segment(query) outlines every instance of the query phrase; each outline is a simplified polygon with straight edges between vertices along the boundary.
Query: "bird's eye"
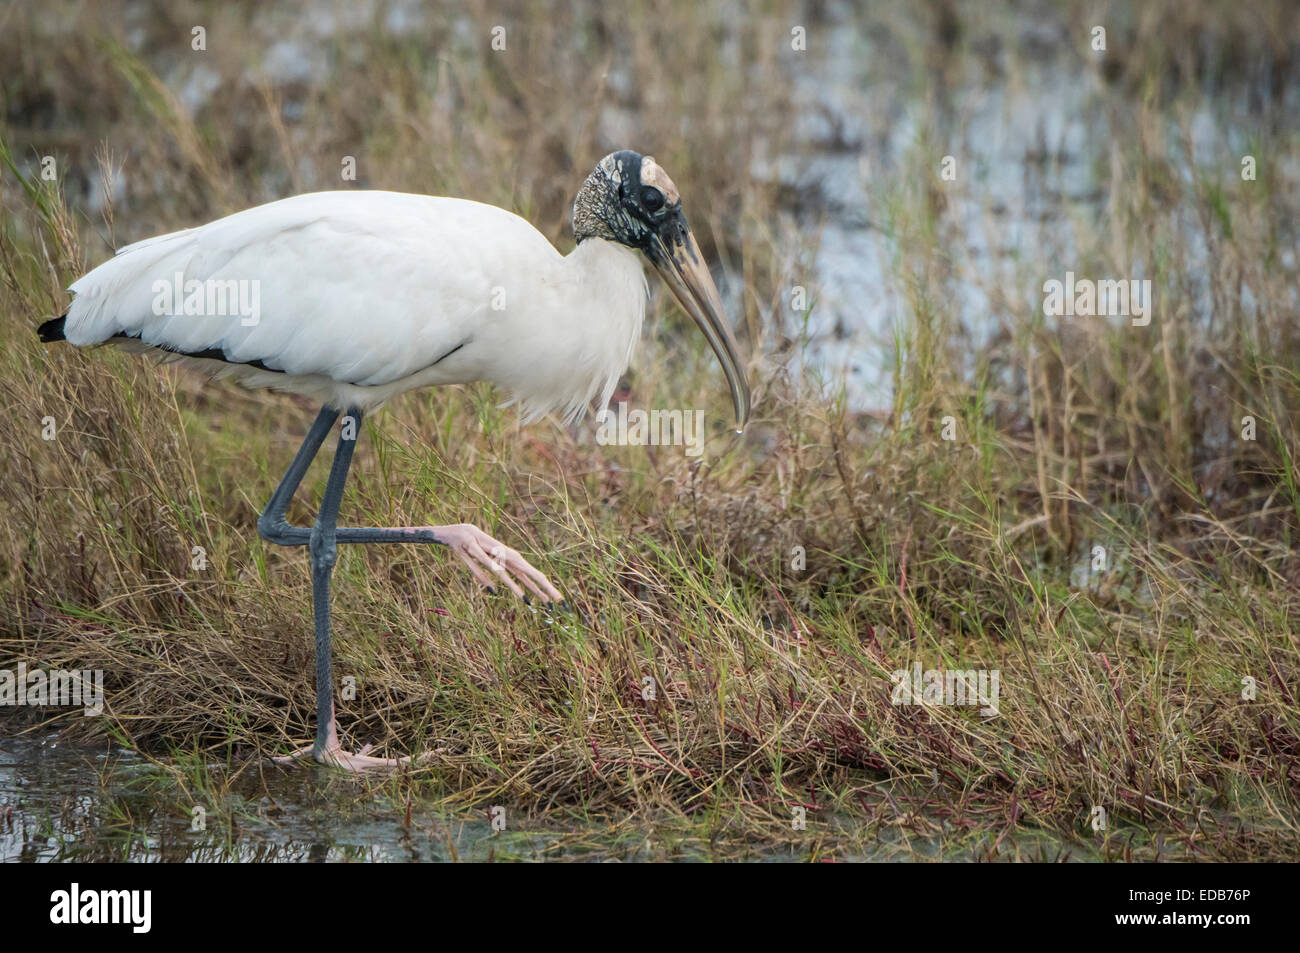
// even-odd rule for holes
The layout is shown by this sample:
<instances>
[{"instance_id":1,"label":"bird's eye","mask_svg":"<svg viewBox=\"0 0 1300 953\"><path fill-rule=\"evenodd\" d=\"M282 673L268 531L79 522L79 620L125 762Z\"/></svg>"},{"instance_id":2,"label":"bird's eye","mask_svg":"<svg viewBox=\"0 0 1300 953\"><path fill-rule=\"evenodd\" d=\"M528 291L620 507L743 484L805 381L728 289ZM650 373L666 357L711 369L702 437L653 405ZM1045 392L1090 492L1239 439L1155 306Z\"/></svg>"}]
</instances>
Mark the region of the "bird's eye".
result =
<instances>
[{"instance_id":1,"label":"bird's eye","mask_svg":"<svg viewBox=\"0 0 1300 953\"><path fill-rule=\"evenodd\" d=\"M665 199L663 193L656 188L647 186L642 189L641 196L641 200L644 207L652 213L657 211L663 207Z\"/></svg>"}]
</instances>

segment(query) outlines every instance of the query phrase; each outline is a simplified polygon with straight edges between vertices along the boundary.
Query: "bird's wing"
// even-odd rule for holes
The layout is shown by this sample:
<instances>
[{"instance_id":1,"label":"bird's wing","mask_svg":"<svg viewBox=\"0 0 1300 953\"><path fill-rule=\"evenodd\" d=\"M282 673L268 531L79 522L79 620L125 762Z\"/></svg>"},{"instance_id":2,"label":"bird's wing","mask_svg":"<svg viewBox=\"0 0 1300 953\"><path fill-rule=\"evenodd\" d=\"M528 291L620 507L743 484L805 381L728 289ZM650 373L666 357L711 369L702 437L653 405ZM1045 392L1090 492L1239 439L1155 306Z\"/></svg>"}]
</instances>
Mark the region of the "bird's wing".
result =
<instances>
[{"instance_id":1,"label":"bird's wing","mask_svg":"<svg viewBox=\"0 0 1300 953\"><path fill-rule=\"evenodd\" d=\"M122 248L116 256L76 281L63 335L74 345L94 344L123 336L178 353L205 355L297 374L321 374L337 381L366 386L389 383L423 369L466 342L492 317L493 296L524 265L543 268L561 260L558 252L528 222L502 209L470 201L374 191L341 191L303 195L250 209L202 226L152 238Z\"/></svg>"}]
</instances>

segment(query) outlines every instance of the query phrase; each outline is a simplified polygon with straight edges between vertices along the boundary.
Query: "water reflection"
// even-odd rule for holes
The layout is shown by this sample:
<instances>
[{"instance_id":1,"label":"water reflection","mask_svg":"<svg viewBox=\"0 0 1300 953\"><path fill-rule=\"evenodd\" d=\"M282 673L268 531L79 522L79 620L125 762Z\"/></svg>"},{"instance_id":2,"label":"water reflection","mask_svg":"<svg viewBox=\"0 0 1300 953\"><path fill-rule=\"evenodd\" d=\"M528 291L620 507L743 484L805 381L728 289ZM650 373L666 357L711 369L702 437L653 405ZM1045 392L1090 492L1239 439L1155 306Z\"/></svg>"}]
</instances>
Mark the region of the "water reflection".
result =
<instances>
[{"instance_id":1,"label":"water reflection","mask_svg":"<svg viewBox=\"0 0 1300 953\"><path fill-rule=\"evenodd\" d=\"M828 818L827 833L794 850L778 838L766 844L748 837L730 841L708 833L584 823L548 830L494 830L486 812L470 811L455 817L435 808L436 797L398 781L365 781L315 766L286 769L251 763L235 769L190 763L184 757L157 763L127 751L62 743L54 736L26 736L0 739L0 862L443 862L466 861L700 861L719 860L800 861L827 858L850 861L1031 859L1048 861L1094 859L1091 849L1045 832L1017 831L1014 836L953 847L941 823L918 815L916 826L885 827L875 832L864 850L849 818ZM831 849L840 841L858 846Z\"/></svg>"}]
</instances>

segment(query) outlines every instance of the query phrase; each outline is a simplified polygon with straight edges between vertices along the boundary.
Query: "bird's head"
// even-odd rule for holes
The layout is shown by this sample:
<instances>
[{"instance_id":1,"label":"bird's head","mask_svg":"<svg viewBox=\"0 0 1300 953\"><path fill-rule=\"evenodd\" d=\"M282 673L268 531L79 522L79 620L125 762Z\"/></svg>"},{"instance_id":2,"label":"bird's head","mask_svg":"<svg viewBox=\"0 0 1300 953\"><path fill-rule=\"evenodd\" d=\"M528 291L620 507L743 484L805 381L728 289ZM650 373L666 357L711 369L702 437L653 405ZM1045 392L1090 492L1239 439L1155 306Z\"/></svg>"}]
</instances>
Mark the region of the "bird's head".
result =
<instances>
[{"instance_id":1,"label":"bird's head","mask_svg":"<svg viewBox=\"0 0 1300 953\"><path fill-rule=\"evenodd\" d=\"M733 398L738 429L745 427L751 403L748 385L740 363L738 346L722 308L719 294L685 217L676 185L654 159L626 149L604 157L586 180L575 201L573 219L575 238L579 243L592 237L619 243L644 252L681 305L705 334L726 374Z\"/></svg>"}]
</instances>

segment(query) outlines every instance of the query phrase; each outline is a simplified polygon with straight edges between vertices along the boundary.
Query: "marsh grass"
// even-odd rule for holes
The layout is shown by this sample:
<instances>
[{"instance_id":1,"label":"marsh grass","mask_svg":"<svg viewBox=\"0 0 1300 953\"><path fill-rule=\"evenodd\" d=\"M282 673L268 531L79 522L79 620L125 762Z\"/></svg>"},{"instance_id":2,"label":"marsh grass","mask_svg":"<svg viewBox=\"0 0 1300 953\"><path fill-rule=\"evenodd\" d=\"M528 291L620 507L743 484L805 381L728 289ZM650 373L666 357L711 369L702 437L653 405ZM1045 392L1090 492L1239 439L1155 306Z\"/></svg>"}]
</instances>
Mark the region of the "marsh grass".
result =
<instances>
[{"instance_id":1,"label":"marsh grass","mask_svg":"<svg viewBox=\"0 0 1300 953\"><path fill-rule=\"evenodd\" d=\"M755 422L742 440L729 436L724 389L703 345L657 291L649 329L625 385L636 405L706 407L714 425L703 464L668 448L605 447L552 421L522 431L486 386L406 395L366 423L343 512L352 525L470 521L525 552L565 590L574 611L552 614L480 591L446 554L417 547L344 547L335 575L335 672L360 686L340 712L346 740L398 753L439 745L446 754L415 776L353 783L356 798L429 796L458 811L506 802L528 824L602 831L616 842L654 825L678 846L725 839L821 859L887 844L904 856L1040 856L1018 846L1028 829L1050 830L1082 858L1278 859L1297 856L1300 505L1293 457L1300 397L1300 332L1296 318L1297 140L1280 115L1295 86L1296 27L1282 4L1171 3L1107 9L1115 55L1101 69L1128 137L1096 151L1107 211L1062 222L1076 250L1049 273L1128 275L1130 261L1148 261L1164 302L1149 327L1044 321L1035 261L989 276L997 333L981 348L953 313L958 203L931 174L894 168L872 184L891 246L900 317L892 407L855 413L834 386L794 371L785 294L816 246L815 214L751 171L774 142L799 155L780 39L803 15L781 3L732 26L718 9L468 11L463 23L520 22L504 58L436 12L433 31L393 36L376 18L318 40L327 78L288 81L258 74L233 8L12 9L5 13L0 333L0 659L105 671L107 718L38 715L71 734L112 735L172 765L178 791L207 790L269 770L261 759L309 739L315 711L307 555L262 544L254 523L314 411L296 399L215 384L123 354L39 345L32 328L66 306L65 285L115 246L297 191L338 187L338 156L361 155L359 186L462 195L515 208L566 249L565 211L587 166L610 149L599 109L608 105L684 186L708 255L726 263L754 358ZM911 67L957 83L995 25L938 3L871 14ZM1190 107L1226 88L1263 95L1243 123L1259 141L1260 177L1246 187L1227 149L1203 158L1175 133ZM890 673L919 660L925 668L1000 669L1001 711L891 705ZM207 22L218 92L194 111L161 78L186 51L191 23ZM1085 36L1095 13L1070 3L1022 10ZM952 116L936 101L914 149L925 169ZM309 523L326 474L318 462L292 506L290 520ZM66 174L42 183L32 158L53 151ZM94 199L123 166L130 192ZM1237 438L1244 414L1258 419L1256 441ZM1087 568L1093 545L1108 551L1105 573ZM1089 826L1095 806L1109 814L1107 832ZM807 809L808 830L791 829L795 806ZM191 569L192 546L206 550L207 569ZM5 713L12 731L34 718ZM939 437L950 414L959 439Z\"/></svg>"}]
</instances>

